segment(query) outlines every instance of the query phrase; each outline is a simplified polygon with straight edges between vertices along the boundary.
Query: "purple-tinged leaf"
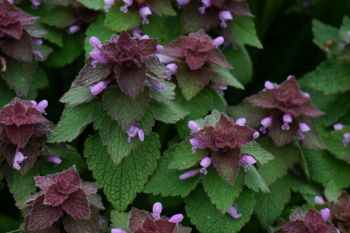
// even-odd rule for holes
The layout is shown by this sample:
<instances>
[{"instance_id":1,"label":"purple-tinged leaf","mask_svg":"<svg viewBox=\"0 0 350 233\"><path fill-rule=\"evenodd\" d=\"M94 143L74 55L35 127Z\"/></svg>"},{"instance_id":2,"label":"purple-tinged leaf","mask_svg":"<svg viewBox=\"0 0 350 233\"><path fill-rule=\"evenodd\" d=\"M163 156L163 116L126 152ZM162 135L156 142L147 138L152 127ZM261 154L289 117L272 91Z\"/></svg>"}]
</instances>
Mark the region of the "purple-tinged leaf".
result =
<instances>
[{"instance_id":1,"label":"purple-tinged leaf","mask_svg":"<svg viewBox=\"0 0 350 233\"><path fill-rule=\"evenodd\" d=\"M170 223L168 219L158 219L160 220L156 220L155 223L156 224L158 228L160 233L171 233L176 232L173 230L177 229L176 224L176 223L171 222Z\"/></svg>"},{"instance_id":2,"label":"purple-tinged leaf","mask_svg":"<svg viewBox=\"0 0 350 233\"><path fill-rule=\"evenodd\" d=\"M54 207L46 205L43 204L44 199L44 195L43 195L39 197L38 197L33 204L33 208L31 211L30 215L30 219L28 227L28 230L34 231L35 230L41 230L50 226L61 217L64 213L60 207Z\"/></svg>"},{"instance_id":3,"label":"purple-tinged leaf","mask_svg":"<svg viewBox=\"0 0 350 233\"><path fill-rule=\"evenodd\" d=\"M141 229L143 223L146 219L147 217L151 215L151 214L146 211L137 209L132 207L131 211L131 215L129 221L129 228L131 232L135 232L136 230Z\"/></svg>"},{"instance_id":4,"label":"purple-tinged leaf","mask_svg":"<svg viewBox=\"0 0 350 233\"><path fill-rule=\"evenodd\" d=\"M18 39L9 38L2 41L1 46L2 51L8 55L16 59L17 60L25 61L26 62L30 62L32 61L33 53L33 48L32 39L30 35L25 31L24 30L21 37L18 41Z\"/></svg>"},{"instance_id":5,"label":"purple-tinged leaf","mask_svg":"<svg viewBox=\"0 0 350 233\"><path fill-rule=\"evenodd\" d=\"M266 91L261 91L257 94L246 98L253 106L265 108L270 109L275 108L275 103L276 105L277 100L275 96L275 92L272 90L264 90Z\"/></svg>"},{"instance_id":6,"label":"purple-tinged leaf","mask_svg":"<svg viewBox=\"0 0 350 233\"><path fill-rule=\"evenodd\" d=\"M79 189L78 190L78 191L69 195L69 198L64 201L61 205L62 208L74 219L90 219L90 208L89 203L87 199L87 197L83 190Z\"/></svg>"},{"instance_id":7,"label":"purple-tinged leaf","mask_svg":"<svg viewBox=\"0 0 350 233\"><path fill-rule=\"evenodd\" d=\"M227 62L225 57L223 56L221 52L218 48L214 48L208 52L207 59L205 59L209 62L224 68L231 69L233 69L233 67Z\"/></svg>"},{"instance_id":8,"label":"purple-tinged leaf","mask_svg":"<svg viewBox=\"0 0 350 233\"><path fill-rule=\"evenodd\" d=\"M236 15L243 16L245 16L254 17L250 11L248 3L247 3L243 1L225 1L224 8Z\"/></svg>"},{"instance_id":9,"label":"purple-tinged leaf","mask_svg":"<svg viewBox=\"0 0 350 233\"><path fill-rule=\"evenodd\" d=\"M173 41L169 44L164 46L164 48L163 53L164 53L169 56L178 57L184 57L185 55L185 49L182 41L182 37L179 38Z\"/></svg>"},{"instance_id":10,"label":"purple-tinged leaf","mask_svg":"<svg viewBox=\"0 0 350 233\"><path fill-rule=\"evenodd\" d=\"M66 216L63 220L64 228L67 232L68 233L94 233L99 232L100 227L100 223L101 217L100 217L98 208L91 206L91 217L88 219L74 219L70 216Z\"/></svg>"},{"instance_id":11,"label":"purple-tinged leaf","mask_svg":"<svg viewBox=\"0 0 350 233\"><path fill-rule=\"evenodd\" d=\"M7 135L12 142L16 145L21 146L19 147L24 148L26 145L28 141L33 134L34 130L34 125L32 124L28 124L30 125L22 125L18 127L15 125L10 125L6 127L6 131Z\"/></svg>"},{"instance_id":12,"label":"purple-tinged leaf","mask_svg":"<svg viewBox=\"0 0 350 233\"><path fill-rule=\"evenodd\" d=\"M49 205L54 207L58 206L64 202L69 196L70 195L59 192L58 188L56 184L54 184L50 186L45 193L45 197L44 204Z\"/></svg>"},{"instance_id":13,"label":"purple-tinged leaf","mask_svg":"<svg viewBox=\"0 0 350 233\"><path fill-rule=\"evenodd\" d=\"M80 71L78 80L76 81L76 85L80 86L85 87L91 86L98 83L100 81L107 78L111 73L112 72L112 68L109 64L99 63L99 61L94 69L91 63L94 59L90 57L86 59L85 64L86 64L81 71Z\"/></svg>"},{"instance_id":14,"label":"purple-tinged leaf","mask_svg":"<svg viewBox=\"0 0 350 233\"><path fill-rule=\"evenodd\" d=\"M150 60L146 60L145 62L150 72L151 72L160 79L166 79L170 74L170 70L165 66L157 60L155 59L148 59Z\"/></svg>"},{"instance_id":15,"label":"purple-tinged leaf","mask_svg":"<svg viewBox=\"0 0 350 233\"><path fill-rule=\"evenodd\" d=\"M221 151L214 151L211 158L212 158L213 164L216 168L217 171L221 177L231 184L234 184L237 175L240 168L239 159L240 161L240 154L241 152L239 148L235 148L233 149L229 149L225 154Z\"/></svg>"},{"instance_id":16,"label":"purple-tinged leaf","mask_svg":"<svg viewBox=\"0 0 350 233\"><path fill-rule=\"evenodd\" d=\"M281 227L284 231L290 233L288 232L303 233L308 232L308 230L305 225L303 221L299 220L294 221L290 222L289 222Z\"/></svg>"},{"instance_id":17,"label":"purple-tinged leaf","mask_svg":"<svg viewBox=\"0 0 350 233\"><path fill-rule=\"evenodd\" d=\"M277 146L282 146L291 142L298 133L299 129L299 122L295 117L293 120L289 125L290 129L288 130L283 130L282 127L283 123L284 125L283 118L283 113L282 113L278 111L274 111L271 115L271 120L272 120L270 128L271 137L274 142Z\"/></svg>"},{"instance_id":18,"label":"purple-tinged leaf","mask_svg":"<svg viewBox=\"0 0 350 233\"><path fill-rule=\"evenodd\" d=\"M157 232L161 229L158 229L158 226L154 223L153 219L149 216L148 215L144 221L143 221L141 229L145 232ZM163 232L165 233L165 231L161 231ZM173 231L169 232L172 233L172 232Z\"/></svg>"},{"instance_id":19,"label":"purple-tinged leaf","mask_svg":"<svg viewBox=\"0 0 350 233\"><path fill-rule=\"evenodd\" d=\"M97 193L98 184L93 182L85 182L81 181L81 186L83 187L81 187L87 196L89 196L93 195Z\"/></svg>"},{"instance_id":20,"label":"purple-tinged leaf","mask_svg":"<svg viewBox=\"0 0 350 233\"><path fill-rule=\"evenodd\" d=\"M177 78L179 86L181 89L182 94L184 95L187 100L189 100L193 97L199 92L207 85L209 84L209 81L211 77L210 74L210 68L206 66L204 66L196 70L191 70L186 63L182 61L182 62L179 63L177 73Z\"/></svg>"}]
</instances>

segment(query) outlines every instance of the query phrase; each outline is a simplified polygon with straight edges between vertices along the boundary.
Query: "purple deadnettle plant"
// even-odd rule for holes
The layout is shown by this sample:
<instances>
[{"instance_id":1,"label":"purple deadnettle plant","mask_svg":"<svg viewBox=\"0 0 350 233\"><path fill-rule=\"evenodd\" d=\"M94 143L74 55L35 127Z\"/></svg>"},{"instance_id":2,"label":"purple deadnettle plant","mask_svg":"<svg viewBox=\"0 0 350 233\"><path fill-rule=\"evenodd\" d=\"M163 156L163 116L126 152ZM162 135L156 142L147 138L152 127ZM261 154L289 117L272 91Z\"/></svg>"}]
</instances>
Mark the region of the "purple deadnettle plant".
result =
<instances>
[{"instance_id":1,"label":"purple deadnettle plant","mask_svg":"<svg viewBox=\"0 0 350 233\"><path fill-rule=\"evenodd\" d=\"M197 149L202 150L207 150L209 156L202 158L200 164L202 168L189 171L181 175L179 179L187 179L200 173L207 174L207 168L213 163L219 175L229 183L233 184L235 180L241 165L245 167L244 171L247 172L249 168L248 164L255 164L256 162L254 155L246 154L244 149L242 150L245 146L252 147L252 141L259 137L259 133L253 129L243 125L238 121L235 122L224 114L214 110L211 114L204 119L203 128L200 128L196 122L190 121L188 125L192 132L191 135L195 137L188 140L192 145L192 152L195 153Z\"/></svg>"},{"instance_id":2,"label":"purple deadnettle plant","mask_svg":"<svg viewBox=\"0 0 350 233\"><path fill-rule=\"evenodd\" d=\"M221 53L217 46L223 43L223 38L219 37L213 40L202 30L197 31L199 32L189 34L189 37L183 36L178 39L165 46L163 53L168 56L175 57L179 59L177 66L171 73L176 74L176 78L183 94L187 100L191 99L193 97L206 86L207 86L214 75L215 67L221 68L232 69L233 67L227 62L225 57ZM224 83L217 82L212 82L219 85Z\"/></svg>"},{"instance_id":3,"label":"purple deadnettle plant","mask_svg":"<svg viewBox=\"0 0 350 233\"><path fill-rule=\"evenodd\" d=\"M23 176L31 167L33 167L40 153L40 144L51 132L47 125L47 124L51 123L41 114L45 113L45 109L48 101L44 100L37 104L35 101L23 101L15 97L11 103L2 108L0 112L0 149L1 147L0 155L5 158L9 166L20 171ZM2 170L8 170L4 166ZM55 163L59 162L57 159Z\"/></svg>"},{"instance_id":4,"label":"purple deadnettle plant","mask_svg":"<svg viewBox=\"0 0 350 233\"><path fill-rule=\"evenodd\" d=\"M177 214L173 215L170 219L167 217L160 215L162 211L162 205L159 201L153 204L153 211L154 212L150 213L144 210L140 210L136 208L132 208L130 212L131 215L129 219L128 230L133 233L176 233L174 232L190 233L192 229L188 227L184 227L179 224L183 219L185 217L181 214ZM118 228L114 228L110 230L113 233L127 233L122 229Z\"/></svg>"},{"instance_id":5,"label":"purple deadnettle plant","mask_svg":"<svg viewBox=\"0 0 350 233\"><path fill-rule=\"evenodd\" d=\"M247 124L256 127L260 124L259 130L262 134L266 134L272 138L276 146L282 146L291 142L296 137L306 145L312 148L326 148L320 139L316 124L314 118L323 114L323 112L319 111L311 102L309 93L302 93L294 76L289 76L286 81L285 81L279 85L266 81L265 84L265 89L256 94L245 99L250 103L244 102L243 105L232 108L232 113L235 117L242 113L241 110L243 106L248 106L249 103L258 108L263 108L262 111L252 107L250 111L245 114L255 114L254 119L249 119ZM319 142L316 145L315 141Z\"/></svg>"},{"instance_id":6,"label":"purple deadnettle plant","mask_svg":"<svg viewBox=\"0 0 350 233\"><path fill-rule=\"evenodd\" d=\"M332 201L330 204L330 208L333 218L334 216L333 221L341 231L342 232L350 232L350 197L347 192L344 189L336 201Z\"/></svg>"},{"instance_id":7,"label":"purple deadnettle plant","mask_svg":"<svg viewBox=\"0 0 350 233\"><path fill-rule=\"evenodd\" d=\"M97 193L97 183L87 182L82 181L76 170L75 165L69 169L60 173L46 176L38 176L34 177L36 186L42 190L27 197L24 203L17 203L21 210L24 216L24 232L37 232L43 230L47 232L60 232L64 231L70 233L82 231L91 233L100 231L100 224L101 218L99 214L99 210L103 210L102 199Z\"/></svg>"}]
</instances>

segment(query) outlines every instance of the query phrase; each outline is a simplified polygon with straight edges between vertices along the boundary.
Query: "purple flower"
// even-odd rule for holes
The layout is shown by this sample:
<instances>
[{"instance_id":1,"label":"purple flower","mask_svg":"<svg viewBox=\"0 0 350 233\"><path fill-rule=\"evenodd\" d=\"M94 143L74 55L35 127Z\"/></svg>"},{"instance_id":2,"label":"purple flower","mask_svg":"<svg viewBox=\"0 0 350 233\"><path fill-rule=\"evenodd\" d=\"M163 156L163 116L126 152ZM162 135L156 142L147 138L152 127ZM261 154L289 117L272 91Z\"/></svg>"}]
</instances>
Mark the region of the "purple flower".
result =
<instances>
[{"instance_id":1,"label":"purple flower","mask_svg":"<svg viewBox=\"0 0 350 233\"><path fill-rule=\"evenodd\" d=\"M105 12L108 12L111 6L114 5L115 1L116 0L105 0L103 1L107 4L104 8Z\"/></svg>"},{"instance_id":2,"label":"purple flower","mask_svg":"<svg viewBox=\"0 0 350 233\"><path fill-rule=\"evenodd\" d=\"M200 173L203 173L205 176L207 173L207 172L206 168L210 166L212 162L212 159L208 157L206 157L202 159L200 163L200 165L203 167L200 169Z\"/></svg>"},{"instance_id":3,"label":"purple flower","mask_svg":"<svg viewBox=\"0 0 350 233\"><path fill-rule=\"evenodd\" d=\"M129 129L127 132L128 136L129 135L128 141L130 144L131 138L135 137L138 133L138 135L140 141L144 141L144 134L143 130L138 128L139 123L134 123Z\"/></svg>"},{"instance_id":4,"label":"purple flower","mask_svg":"<svg viewBox=\"0 0 350 233\"><path fill-rule=\"evenodd\" d=\"M166 63L164 64L171 63L175 62L175 63L179 62L179 60L175 58L161 54L156 54L156 56L159 60L162 63Z\"/></svg>"},{"instance_id":5,"label":"purple flower","mask_svg":"<svg viewBox=\"0 0 350 233\"><path fill-rule=\"evenodd\" d=\"M240 118L236 120L235 124L237 125L244 126L245 122L246 124L246 119L244 118Z\"/></svg>"},{"instance_id":6,"label":"purple flower","mask_svg":"<svg viewBox=\"0 0 350 233\"><path fill-rule=\"evenodd\" d=\"M188 4L190 0L177 0L178 6L180 9L182 5L187 5Z\"/></svg>"},{"instance_id":7,"label":"purple flower","mask_svg":"<svg viewBox=\"0 0 350 233\"><path fill-rule=\"evenodd\" d=\"M130 7L132 5L133 1L134 0L124 0L122 1L126 4L125 5L120 7L120 11L124 12L125 13L129 12L128 11L128 7ZM112 6L114 4L114 0L113 2Z\"/></svg>"},{"instance_id":8,"label":"purple flower","mask_svg":"<svg viewBox=\"0 0 350 233\"><path fill-rule=\"evenodd\" d=\"M172 216L169 220L169 222L177 223L176 224L177 228L180 228L178 227L178 223L179 223L183 220L184 216L181 214L176 214Z\"/></svg>"},{"instance_id":9,"label":"purple flower","mask_svg":"<svg viewBox=\"0 0 350 233\"><path fill-rule=\"evenodd\" d=\"M44 58L40 51L36 50L33 50L33 53L37 58L42 59Z\"/></svg>"},{"instance_id":10,"label":"purple flower","mask_svg":"<svg viewBox=\"0 0 350 233\"><path fill-rule=\"evenodd\" d=\"M330 215L330 209L329 208L325 208L321 210L320 210L322 217L326 220L331 220L329 219Z\"/></svg>"},{"instance_id":11,"label":"purple flower","mask_svg":"<svg viewBox=\"0 0 350 233\"><path fill-rule=\"evenodd\" d=\"M206 9L207 8L211 6L212 4L211 0L202 0L203 6L198 8L198 11L202 14L204 14Z\"/></svg>"},{"instance_id":12,"label":"purple flower","mask_svg":"<svg viewBox=\"0 0 350 233\"><path fill-rule=\"evenodd\" d=\"M162 93L165 88L164 84L163 84L160 82L154 79L147 76L147 81L151 82L150 83L158 92Z\"/></svg>"},{"instance_id":13,"label":"purple flower","mask_svg":"<svg viewBox=\"0 0 350 233\"><path fill-rule=\"evenodd\" d=\"M342 130L345 126L340 123L335 124L333 126L335 131L336 130Z\"/></svg>"},{"instance_id":14,"label":"purple flower","mask_svg":"<svg viewBox=\"0 0 350 233\"><path fill-rule=\"evenodd\" d=\"M71 26L70 26L68 30L68 34L73 34L79 31L80 30L80 26L78 25L73 25Z\"/></svg>"},{"instance_id":15,"label":"purple flower","mask_svg":"<svg viewBox=\"0 0 350 233\"><path fill-rule=\"evenodd\" d=\"M111 233L127 233L123 230L118 228L113 228L112 230L111 228Z\"/></svg>"},{"instance_id":16,"label":"purple flower","mask_svg":"<svg viewBox=\"0 0 350 233\"><path fill-rule=\"evenodd\" d=\"M32 42L34 45L40 45L44 42L40 39L36 38L37 39L33 39Z\"/></svg>"},{"instance_id":17,"label":"purple flower","mask_svg":"<svg viewBox=\"0 0 350 233\"><path fill-rule=\"evenodd\" d=\"M193 147L192 148L192 153L195 153L196 149L197 148L201 149L205 149L207 147L201 143L199 139L195 138L191 138L193 139L190 139L190 143L191 143Z\"/></svg>"},{"instance_id":18,"label":"purple flower","mask_svg":"<svg viewBox=\"0 0 350 233\"><path fill-rule=\"evenodd\" d=\"M325 202L322 196L315 196L314 201L316 204L323 205L325 204Z\"/></svg>"},{"instance_id":19,"label":"purple flower","mask_svg":"<svg viewBox=\"0 0 350 233\"><path fill-rule=\"evenodd\" d=\"M36 8L40 5L40 1L38 0L29 0L33 3L32 4L31 8L34 9L38 9Z\"/></svg>"},{"instance_id":20,"label":"purple flower","mask_svg":"<svg viewBox=\"0 0 350 233\"><path fill-rule=\"evenodd\" d=\"M300 123L299 124L298 139L301 140L303 140L305 137L303 133L304 132L310 131L310 127L305 123L302 122Z\"/></svg>"},{"instance_id":21,"label":"purple flower","mask_svg":"<svg viewBox=\"0 0 350 233\"><path fill-rule=\"evenodd\" d=\"M264 134L266 134L266 130L271 124L271 117L266 117L265 119L264 117L260 123L264 126L260 128L259 131L260 131Z\"/></svg>"},{"instance_id":22,"label":"purple flower","mask_svg":"<svg viewBox=\"0 0 350 233\"><path fill-rule=\"evenodd\" d=\"M41 155L40 157L46 160L51 163L54 163L54 167L55 167L63 161L58 157L53 155Z\"/></svg>"},{"instance_id":23,"label":"purple flower","mask_svg":"<svg viewBox=\"0 0 350 233\"><path fill-rule=\"evenodd\" d=\"M220 37L215 38L212 43L214 45L218 47L220 45L224 43L224 38L222 36L218 36Z\"/></svg>"},{"instance_id":24,"label":"purple flower","mask_svg":"<svg viewBox=\"0 0 350 233\"><path fill-rule=\"evenodd\" d=\"M222 11L219 13L219 17L221 21L220 26L224 28L228 27L227 26L227 25L226 21L228 20L232 20L233 18L230 12L231 11Z\"/></svg>"},{"instance_id":25,"label":"purple flower","mask_svg":"<svg viewBox=\"0 0 350 233\"><path fill-rule=\"evenodd\" d=\"M282 126L282 130L289 130L290 128L289 123L293 122L292 121L292 116L289 114L284 114L283 116L283 120L284 124Z\"/></svg>"},{"instance_id":26,"label":"purple flower","mask_svg":"<svg viewBox=\"0 0 350 233\"><path fill-rule=\"evenodd\" d=\"M272 82L268 81L266 81L264 85L266 89L271 90L275 89L274 88L274 84Z\"/></svg>"},{"instance_id":27,"label":"purple flower","mask_svg":"<svg viewBox=\"0 0 350 233\"><path fill-rule=\"evenodd\" d=\"M180 175L179 178L181 180L187 179L196 175L199 174L201 169L193 169L195 170L191 170Z\"/></svg>"},{"instance_id":28,"label":"purple flower","mask_svg":"<svg viewBox=\"0 0 350 233\"><path fill-rule=\"evenodd\" d=\"M137 38L141 38L142 37L141 33L143 33L139 27L136 28L132 30L133 36Z\"/></svg>"},{"instance_id":29,"label":"purple flower","mask_svg":"<svg viewBox=\"0 0 350 233\"><path fill-rule=\"evenodd\" d=\"M255 164L256 162L256 160L254 159L255 158L249 155L245 155L240 158L240 163L242 166L246 166L245 167L244 171L246 172L251 168L247 165L251 164Z\"/></svg>"},{"instance_id":30,"label":"purple flower","mask_svg":"<svg viewBox=\"0 0 350 233\"><path fill-rule=\"evenodd\" d=\"M155 202L157 203L154 203L153 207L152 214L155 220L156 220L160 219L160 215L162 211L162 204L159 202Z\"/></svg>"},{"instance_id":31,"label":"purple flower","mask_svg":"<svg viewBox=\"0 0 350 233\"><path fill-rule=\"evenodd\" d=\"M46 111L45 113L45 109L48 105L48 101L47 100L43 100L41 101L37 104L38 103L34 100L31 101L31 102L34 108L38 109L37 110L45 115L47 115Z\"/></svg>"},{"instance_id":32,"label":"purple flower","mask_svg":"<svg viewBox=\"0 0 350 233\"><path fill-rule=\"evenodd\" d=\"M232 217L236 219L240 218L242 215L243 214L237 214L237 206L235 205L230 207L229 207L227 211L228 214Z\"/></svg>"},{"instance_id":33,"label":"purple flower","mask_svg":"<svg viewBox=\"0 0 350 233\"><path fill-rule=\"evenodd\" d=\"M171 75L175 75L177 72L177 68L178 68L177 64L173 63L171 63L165 66L170 70L170 74L167 78L167 80L171 80ZM164 54L163 56L165 56Z\"/></svg>"},{"instance_id":34,"label":"purple flower","mask_svg":"<svg viewBox=\"0 0 350 233\"><path fill-rule=\"evenodd\" d=\"M93 36L91 38L90 36L89 42L94 48L95 46L95 49L101 48L102 45L100 41L97 37Z\"/></svg>"},{"instance_id":35,"label":"purple flower","mask_svg":"<svg viewBox=\"0 0 350 233\"><path fill-rule=\"evenodd\" d=\"M188 126L191 130L191 133L197 132L197 131L201 130L201 129L198 124L194 121L190 121L188 122Z\"/></svg>"},{"instance_id":36,"label":"purple flower","mask_svg":"<svg viewBox=\"0 0 350 233\"><path fill-rule=\"evenodd\" d=\"M92 94L93 95L97 95L102 92L106 87L107 89L107 87L111 81L113 81L114 78L109 78L111 79L108 79L104 81L102 81L91 87L90 86L90 90Z\"/></svg>"},{"instance_id":37,"label":"purple flower","mask_svg":"<svg viewBox=\"0 0 350 233\"><path fill-rule=\"evenodd\" d=\"M152 12L150 8L146 6L141 8L140 7L139 13L142 18L142 24L149 24L149 19L148 21L147 16L152 14Z\"/></svg>"},{"instance_id":38,"label":"purple flower","mask_svg":"<svg viewBox=\"0 0 350 233\"><path fill-rule=\"evenodd\" d=\"M344 136L344 140L343 141L344 147L346 147L350 141L350 133L345 133Z\"/></svg>"},{"instance_id":39,"label":"purple flower","mask_svg":"<svg viewBox=\"0 0 350 233\"><path fill-rule=\"evenodd\" d=\"M22 154L24 153L20 152L20 147L18 146L16 150L16 152L13 162L13 168L17 169L15 170L20 170L20 168L21 168L19 164L23 162L23 161L28 158Z\"/></svg>"}]
</instances>

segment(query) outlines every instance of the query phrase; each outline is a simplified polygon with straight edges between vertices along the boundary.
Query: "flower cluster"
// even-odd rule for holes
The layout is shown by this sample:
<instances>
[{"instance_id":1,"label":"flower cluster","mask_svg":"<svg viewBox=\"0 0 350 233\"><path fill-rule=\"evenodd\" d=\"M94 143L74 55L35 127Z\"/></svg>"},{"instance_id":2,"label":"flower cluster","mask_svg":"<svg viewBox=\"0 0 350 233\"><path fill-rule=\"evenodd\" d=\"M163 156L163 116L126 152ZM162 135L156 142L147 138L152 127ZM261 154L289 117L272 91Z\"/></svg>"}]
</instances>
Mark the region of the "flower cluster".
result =
<instances>
[{"instance_id":1,"label":"flower cluster","mask_svg":"<svg viewBox=\"0 0 350 233\"><path fill-rule=\"evenodd\" d=\"M4 107L0 112L0 144L3 150L0 154L5 157L9 165L18 170L23 174L24 174L35 164L36 160L40 153L39 148L40 146L38 142L41 137L47 137L50 133L50 129L45 125L49 123L47 119L41 115L42 113L46 114L44 109L47 107L48 103L45 99L37 104L35 101L23 101L15 97L12 102Z\"/></svg>"},{"instance_id":2,"label":"flower cluster","mask_svg":"<svg viewBox=\"0 0 350 233\"><path fill-rule=\"evenodd\" d=\"M8 56L12 57L17 60L28 62L32 61L33 54L39 56L37 57L42 58L40 51L35 51L33 45L38 43L37 39L39 35L35 31L37 27L33 24L38 17L31 16L7 1L2 1L0 4L0 39L1 41L0 45L1 51ZM0 58L3 72L6 71L6 60L3 54L0 53ZM40 37L46 33L40 34Z\"/></svg>"},{"instance_id":3,"label":"flower cluster","mask_svg":"<svg viewBox=\"0 0 350 233\"><path fill-rule=\"evenodd\" d=\"M174 57L179 59L172 60L167 57L160 57L160 60L165 63L171 63L166 66L170 69L172 74L176 74L176 78L178 81L179 87L182 88L182 92L188 100L190 99L207 85L211 79L211 64L224 68L231 69L233 68L226 60L217 47L224 42L223 37L219 37L213 40L202 30L195 33L190 33L188 37L182 36L178 39L165 46L163 51L166 56ZM189 93L185 89L190 88L195 89L195 92ZM223 83L218 83L216 84L220 85Z\"/></svg>"},{"instance_id":4,"label":"flower cluster","mask_svg":"<svg viewBox=\"0 0 350 233\"><path fill-rule=\"evenodd\" d=\"M160 215L162 211L162 205L160 202L156 202L153 206L153 211L152 213L134 208L131 209L131 216L129 220L129 224L128 226L130 231L134 233L159 233L170 232L168 233L176 232L191 233L191 228L181 226L179 224L183 219L183 215L179 214L173 215L170 219L164 216ZM126 233L125 231L119 228L115 228L110 231L113 233Z\"/></svg>"},{"instance_id":5,"label":"flower cluster","mask_svg":"<svg viewBox=\"0 0 350 233\"><path fill-rule=\"evenodd\" d=\"M119 10L126 14L129 10L138 12L139 14L142 19L142 24L149 24L149 19L148 21L147 17L152 14L152 11L160 15L164 14L164 13L161 8L166 6L171 8L171 5L169 0L162 0L161 4L158 4L160 3L156 1L142 0L123 0L125 6L121 6ZM115 0L105 0L103 1L107 4L104 8L106 13L107 12L108 12L111 7L115 4Z\"/></svg>"},{"instance_id":6,"label":"flower cluster","mask_svg":"<svg viewBox=\"0 0 350 233\"><path fill-rule=\"evenodd\" d=\"M67 232L98 232L100 228L100 219L99 210L104 209L100 196L96 194L97 190L97 184L81 180L79 175L76 170L75 166L61 173L45 176L38 176L34 177L37 186L41 191L27 197L24 203L19 204L24 216L24 231L35 231L44 230L47 232L59 232L64 230Z\"/></svg>"},{"instance_id":7,"label":"flower cluster","mask_svg":"<svg viewBox=\"0 0 350 233\"><path fill-rule=\"evenodd\" d=\"M261 123L262 127L259 129L263 134L267 134L267 129L269 129L268 135L270 135L277 146L281 146L291 142L295 136L296 136L306 144L307 140L305 137L304 133L310 131L311 126L305 122L314 122L313 118L323 114L311 103L309 93L302 93L294 76L290 76L280 85L274 84L268 81L265 84L265 89L257 94L247 98L248 101L254 106L267 109L269 115L261 119Z\"/></svg>"},{"instance_id":8,"label":"flower cluster","mask_svg":"<svg viewBox=\"0 0 350 233\"><path fill-rule=\"evenodd\" d=\"M279 230L275 231L275 233L285 233L302 232L309 233L307 232L314 233L339 233L339 232L330 221L325 219L322 215L322 214L318 212L312 207L307 212L301 211L303 210L298 209L292 214L289 216L290 221L282 226Z\"/></svg>"},{"instance_id":9,"label":"flower cluster","mask_svg":"<svg viewBox=\"0 0 350 233\"><path fill-rule=\"evenodd\" d=\"M185 9L183 16L184 18L196 15L200 15L200 19L204 21L200 23L205 27L203 27L206 31L216 27L220 24L221 28L226 28L227 26L226 20L232 20L233 18L232 14L242 16L246 16L253 17L250 11L248 3L246 3L246 0L201 0L201 2L194 0L177 0L179 7L186 4Z\"/></svg>"},{"instance_id":10,"label":"flower cluster","mask_svg":"<svg viewBox=\"0 0 350 233\"><path fill-rule=\"evenodd\" d=\"M192 145L193 145L192 152L196 152L196 148L209 150L211 154L211 158L207 157L201 160L201 169L192 170L181 175L179 179L186 179L200 173L207 174L206 168L211 165L212 162L221 176L228 182L233 184L241 165L245 167L245 173L249 168L248 164L253 164L257 161L250 155L245 155L241 153L240 147L252 143L253 140L259 137L259 133L253 129L243 125L244 120L242 119L235 122L224 114L214 110L211 115L206 117L203 125L203 129L200 128L198 124L191 120L188 125L192 132L191 135L195 137L189 140Z\"/></svg>"},{"instance_id":11,"label":"flower cluster","mask_svg":"<svg viewBox=\"0 0 350 233\"><path fill-rule=\"evenodd\" d=\"M114 79L119 85L121 91L133 98L134 98L144 89L146 81L149 81L157 90L162 91L161 85L157 80L153 79L147 75L148 68L152 73L152 69L156 69L160 66L165 68L161 63L157 63L154 65L147 65L151 62L156 62L154 59L158 51L163 49L157 45L158 41L157 39L150 39L146 36L140 38L131 38L129 34L125 31L122 31L120 35L121 36L113 35L110 41L106 41L106 45L102 45L100 41L95 37L90 37L90 43L94 46L94 50L90 54L91 58L87 59L86 63L87 63L81 72L76 84L84 87L89 86L93 95L97 95L109 85L115 84ZM166 78L168 74L164 75L165 76L158 75L157 78ZM93 72L94 77L86 77ZM88 82L85 81L90 78Z\"/></svg>"}]
</instances>

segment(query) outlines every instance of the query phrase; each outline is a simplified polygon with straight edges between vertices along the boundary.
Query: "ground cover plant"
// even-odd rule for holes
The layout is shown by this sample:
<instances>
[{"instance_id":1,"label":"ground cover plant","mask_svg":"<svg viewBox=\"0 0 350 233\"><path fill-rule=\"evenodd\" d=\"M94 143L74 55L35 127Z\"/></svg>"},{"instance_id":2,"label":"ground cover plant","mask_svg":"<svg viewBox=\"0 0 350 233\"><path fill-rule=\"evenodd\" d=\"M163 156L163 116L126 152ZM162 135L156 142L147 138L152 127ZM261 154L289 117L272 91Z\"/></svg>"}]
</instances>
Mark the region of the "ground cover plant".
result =
<instances>
[{"instance_id":1,"label":"ground cover plant","mask_svg":"<svg viewBox=\"0 0 350 233\"><path fill-rule=\"evenodd\" d=\"M316 0L93 0L0 0L0 232L33 232L190 233L275 232L350 233L350 3L345 0L326 1Z\"/></svg>"}]
</instances>

